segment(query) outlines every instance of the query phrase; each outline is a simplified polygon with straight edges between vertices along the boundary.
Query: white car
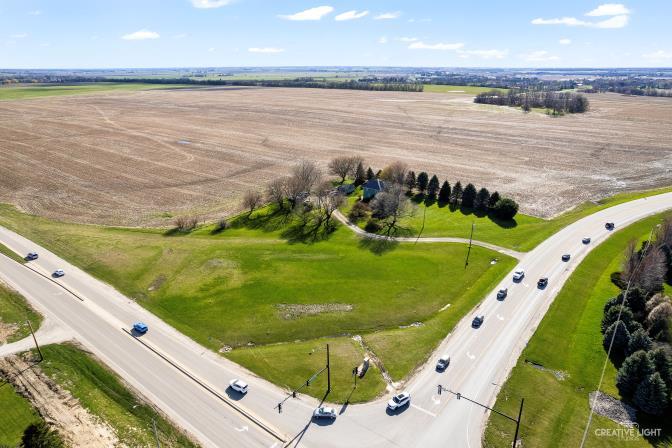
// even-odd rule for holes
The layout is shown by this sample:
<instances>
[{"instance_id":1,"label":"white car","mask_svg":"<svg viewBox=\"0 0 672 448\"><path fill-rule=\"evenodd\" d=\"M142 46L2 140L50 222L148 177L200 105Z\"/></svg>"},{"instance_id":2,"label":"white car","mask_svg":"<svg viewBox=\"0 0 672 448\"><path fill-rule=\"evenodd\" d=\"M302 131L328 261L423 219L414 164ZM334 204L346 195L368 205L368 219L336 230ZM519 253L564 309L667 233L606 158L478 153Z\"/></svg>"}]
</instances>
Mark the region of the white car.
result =
<instances>
[{"instance_id":1,"label":"white car","mask_svg":"<svg viewBox=\"0 0 672 448\"><path fill-rule=\"evenodd\" d=\"M329 418L333 420L337 419L336 418L336 412L334 408L328 407L318 407L313 413L313 417L318 419L323 418Z\"/></svg>"},{"instance_id":2,"label":"white car","mask_svg":"<svg viewBox=\"0 0 672 448\"><path fill-rule=\"evenodd\" d=\"M53 272L52 276L55 277L61 277L65 275L64 270L62 269L57 269Z\"/></svg>"},{"instance_id":3,"label":"white car","mask_svg":"<svg viewBox=\"0 0 672 448\"><path fill-rule=\"evenodd\" d=\"M446 369L450 363L450 358L448 355L444 355L437 361L436 368L437 370L442 371Z\"/></svg>"},{"instance_id":4,"label":"white car","mask_svg":"<svg viewBox=\"0 0 672 448\"><path fill-rule=\"evenodd\" d=\"M231 389L232 389L242 394L246 394L248 391L248 384L243 381L239 379L234 379L229 382Z\"/></svg>"},{"instance_id":5,"label":"white car","mask_svg":"<svg viewBox=\"0 0 672 448\"><path fill-rule=\"evenodd\" d=\"M390 399L386 407L391 410L396 410L400 408L409 404L411 399L410 393L406 392L403 392L397 395L396 395Z\"/></svg>"},{"instance_id":6,"label":"white car","mask_svg":"<svg viewBox=\"0 0 672 448\"><path fill-rule=\"evenodd\" d=\"M524 278L525 274L524 270L517 270L519 271L515 271L513 276L513 280L517 282L522 280Z\"/></svg>"}]
</instances>

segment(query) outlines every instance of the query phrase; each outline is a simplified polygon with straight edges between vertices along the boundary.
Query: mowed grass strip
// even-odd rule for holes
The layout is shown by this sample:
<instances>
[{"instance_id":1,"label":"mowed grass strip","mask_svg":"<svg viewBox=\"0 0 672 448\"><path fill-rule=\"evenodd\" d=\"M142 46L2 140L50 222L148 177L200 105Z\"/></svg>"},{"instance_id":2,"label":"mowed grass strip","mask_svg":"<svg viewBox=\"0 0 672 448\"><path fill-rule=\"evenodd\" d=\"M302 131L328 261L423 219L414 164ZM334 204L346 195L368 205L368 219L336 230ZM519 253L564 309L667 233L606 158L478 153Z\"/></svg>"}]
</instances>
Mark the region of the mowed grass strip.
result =
<instances>
[{"instance_id":1,"label":"mowed grass strip","mask_svg":"<svg viewBox=\"0 0 672 448\"><path fill-rule=\"evenodd\" d=\"M22 436L25 430L30 424L39 422L41 419L29 402L15 391L11 385L4 383L4 379L0 378L0 446L13 447L19 447Z\"/></svg>"},{"instance_id":2,"label":"mowed grass strip","mask_svg":"<svg viewBox=\"0 0 672 448\"><path fill-rule=\"evenodd\" d=\"M84 408L110 425L115 431L121 443L127 446L154 446L156 442L153 433L152 420L155 419L160 441L163 446L180 447L196 447L194 443L152 408L133 394L121 381L117 376L85 352L70 344L47 345L41 349L45 359L39 367L51 378L78 399Z\"/></svg>"},{"instance_id":3,"label":"mowed grass strip","mask_svg":"<svg viewBox=\"0 0 672 448\"><path fill-rule=\"evenodd\" d=\"M0 343L10 343L22 339L30 334L30 328L26 321L30 321L35 331L39 328L40 323L42 319L41 315L34 310L19 293L12 290L0 282L0 325L9 328L14 328L14 330L4 342L1 338Z\"/></svg>"},{"instance_id":4,"label":"mowed grass strip","mask_svg":"<svg viewBox=\"0 0 672 448\"><path fill-rule=\"evenodd\" d=\"M654 226L662 221L666 213L645 219L618 231L588 255L571 276L551 306L498 396L495 408L510 415L516 415L521 397L526 398L521 431L524 446L545 447L579 446L587 422L589 411L588 393L596 390L605 358L600 327L605 302L620 292L611 282L609 274L620 270L625 248L631 239L645 240ZM510 422L495 415L490 417L484 440L486 447L501 447L510 446L515 426ZM586 446L595 447L621 446L624 442L616 437L598 436L594 429L615 429L623 427L595 414ZM601 390L615 397L619 396L615 384L616 369L609 361ZM638 447L652 446L644 438L627 441L627 446ZM549 370L542 370L525 361L537 363ZM669 423L664 429L666 438L670 436ZM553 372L561 373L565 379L559 380ZM661 427L660 421L653 426Z\"/></svg>"},{"instance_id":5,"label":"mowed grass strip","mask_svg":"<svg viewBox=\"0 0 672 448\"><path fill-rule=\"evenodd\" d=\"M449 237L470 238L471 224L474 223L474 239L524 252L531 250L546 239L564 227L584 217L603 209L629 201L672 191L672 186L639 192L622 193L596 202L586 202L567 212L551 219L543 219L519 213L512 221L503 222L486 215L476 214L471 210L457 209L435 203L428 206L416 200L418 207L413 216L402 219L400 225L408 235L427 237ZM346 215L355 200L351 198L343 211ZM358 223L362 227L366 224L365 220Z\"/></svg>"},{"instance_id":6,"label":"mowed grass strip","mask_svg":"<svg viewBox=\"0 0 672 448\"><path fill-rule=\"evenodd\" d=\"M5 100L19 100L55 96L73 95L114 91L132 91L168 88L178 88L184 86L178 85L144 84L142 83L116 83L103 82L99 83L88 83L63 85L59 84L47 84L11 86L6 86L0 87L0 101Z\"/></svg>"}]
</instances>

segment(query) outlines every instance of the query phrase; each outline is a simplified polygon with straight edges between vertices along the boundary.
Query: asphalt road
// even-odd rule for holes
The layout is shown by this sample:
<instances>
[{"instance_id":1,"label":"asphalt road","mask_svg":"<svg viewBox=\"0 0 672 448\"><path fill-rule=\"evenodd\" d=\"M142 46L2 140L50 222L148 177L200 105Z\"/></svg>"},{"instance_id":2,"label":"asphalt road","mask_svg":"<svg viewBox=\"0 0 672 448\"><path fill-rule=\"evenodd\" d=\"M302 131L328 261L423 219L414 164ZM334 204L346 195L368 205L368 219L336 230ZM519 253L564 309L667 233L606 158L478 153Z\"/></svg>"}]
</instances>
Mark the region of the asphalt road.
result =
<instances>
[{"instance_id":1,"label":"asphalt road","mask_svg":"<svg viewBox=\"0 0 672 448\"><path fill-rule=\"evenodd\" d=\"M444 341L431 359L406 386L413 396L409 408L393 413L386 411L385 402L390 396L364 405L336 406L338 417L334 422L311 422L311 413L319 401L304 396L286 401L281 414L274 406L287 395L284 391L190 340L118 292L23 237L0 227L0 242L22 255L33 250L40 252L40 259L23 267L0 254L0 277L20 292L51 320L68 329L77 339L169 417L189 432L204 446L231 447L276 447L285 446L332 447L358 446L365 447L479 447L487 415L476 406L447 394L437 395L437 383L481 402L492 404L502 383L561 287L586 254L611 234L603 227L606 221L616 222L616 230L644 217L672 208L672 192L611 207L581 220L558 232L529 253L522 254L517 268L524 268L527 276L521 283L513 283L510 275L471 313L464 318ZM250 385L250 391L244 398L226 388L233 377L244 378ZM133 321L145 321L151 330L138 338L127 333ZM433 369L436 360L443 352L451 356L451 365L440 374ZM471 328L471 319L476 313L485 315L485 321L479 330ZM48 275L56 268L65 269L66 276L55 281ZM501 302L495 298L496 290L509 287L508 297ZM545 290L536 289L536 280L542 276L550 279ZM569 264L560 260L564 252L573 255ZM592 237L590 245L581 244L582 237Z\"/></svg>"}]
</instances>

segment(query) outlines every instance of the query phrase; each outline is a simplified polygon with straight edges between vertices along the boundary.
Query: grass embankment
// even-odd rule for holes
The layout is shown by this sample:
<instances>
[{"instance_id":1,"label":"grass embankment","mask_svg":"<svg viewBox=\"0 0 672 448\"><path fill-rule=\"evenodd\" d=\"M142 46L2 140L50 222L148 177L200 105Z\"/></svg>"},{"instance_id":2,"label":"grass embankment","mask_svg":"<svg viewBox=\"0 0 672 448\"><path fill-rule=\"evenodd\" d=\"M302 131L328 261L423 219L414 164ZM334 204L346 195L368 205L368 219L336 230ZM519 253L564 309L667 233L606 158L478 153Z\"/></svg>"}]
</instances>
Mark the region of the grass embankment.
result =
<instances>
[{"instance_id":1,"label":"grass embankment","mask_svg":"<svg viewBox=\"0 0 672 448\"><path fill-rule=\"evenodd\" d=\"M41 419L37 413L26 399L19 395L11 386L0 379L0 446L5 447L19 447L22 436L26 428L33 423L38 423Z\"/></svg>"},{"instance_id":2,"label":"grass embankment","mask_svg":"<svg viewBox=\"0 0 672 448\"><path fill-rule=\"evenodd\" d=\"M45 359L40 365L40 369L80 401L83 407L110 425L115 431L121 443L127 446L154 446L156 442L153 434L152 419L155 419L160 441L162 446L184 447L196 447L191 441L152 408L139 399L125 387L117 376L89 355L69 343L59 345L51 345L41 348Z\"/></svg>"},{"instance_id":3,"label":"grass embankment","mask_svg":"<svg viewBox=\"0 0 672 448\"><path fill-rule=\"evenodd\" d=\"M64 85L56 84L46 84L11 86L4 86L0 87L0 100L18 100L54 96L72 95L114 91L132 91L156 89L176 88L185 86L179 85L168 85L133 83L112 83L102 82L100 83L88 83Z\"/></svg>"},{"instance_id":4,"label":"grass embankment","mask_svg":"<svg viewBox=\"0 0 672 448\"><path fill-rule=\"evenodd\" d=\"M596 390L605 358L600 327L605 301L619 293L619 289L610 281L610 274L620 270L624 252L628 242L634 238L645 240L653 227L666 215L662 214L638 222L617 232L610 238L592 251L577 268L556 298L500 392L495 408L510 415L517 415L520 397L526 398L521 431L524 446L543 447L579 446L587 422L589 411L588 393ZM485 435L485 447L510 447L514 428L510 421L491 415ZM594 429L615 429L621 426L595 414L586 446L595 447L619 446L624 442L613 436L597 436ZM615 397L619 396L615 384L616 369L609 361L601 390ZM627 447L651 446L645 439L639 438L633 441L628 440ZM563 372L565 380L558 380L552 371ZM547 372L534 367L527 360L543 366Z\"/></svg>"},{"instance_id":5,"label":"grass embankment","mask_svg":"<svg viewBox=\"0 0 672 448\"><path fill-rule=\"evenodd\" d=\"M494 89L490 87L471 86L451 85L424 84L424 92L439 93L461 93L471 95L477 95L484 92L488 92ZM504 92L508 92L508 89L496 89Z\"/></svg>"},{"instance_id":6,"label":"grass embankment","mask_svg":"<svg viewBox=\"0 0 672 448\"><path fill-rule=\"evenodd\" d=\"M198 342L214 350L227 346L235 348L228 355L258 373L284 385L297 386L295 380L318 365L309 348L324 344L313 339L331 338L334 345L333 357L343 357L342 370L335 378L348 378L353 367L361 362L364 353L350 336L361 334L375 342L387 367L400 378L427 356L431 347L450 331L455 321L483 297L478 295L503 276L514 265L514 260L482 248L472 248L469 269L464 268L465 246L460 244L391 244L380 241L362 241L346 228L340 227L326 239L315 241L282 214L255 213L251 220L241 219L232 227L216 235L210 226L185 235L177 234L170 236L159 230L122 229L60 223L19 213L9 206L0 206L0 224L18 231L117 288ZM390 337L408 339L408 345L394 353L381 343L388 334L374 332L395 329L418 321L427 323L422 328L391 332ZM381 381L372 380L357 391L359 399L366 399L384 390ZM343 401L350 392L347 388L335 390L330 400ZM448 303L452 304L437 321L431 319ZM490 265L493 257L499 258L501 263ZM280 361L276 353L284 353Z\"/></svg>"},{"instance_id":7,"label":"grass embankment","mask_svg":"<svg viewBox=\"0 0 672 448\"><path fill-rule=\"evenodd\" d=\"M30 321L36 332L42 319L42 318L26 301L21 295L5 286L4 284L0 283L0 325L6 326L8 325L17 328L4 341L0 337L0 344L13 342L22 339L30 334L30 329L26 321Z\"/></svg>"},{"instance_id":8,"label":"grass embankment","mask_svg":"<svg viewBox=\"0 0 672 448\"><path fill-rule=\"evenodd\" d=\"M23 257L8 248L4 245L0 243L0 254L2 254L20 263L24 264L26 261Z\"/></svg>"},{"instance_id":9,"label":"grass embankment","mask_svg":"<svg viewBox=\"0 0 672 448\"><path fill-rule=\"evenodd\" d=\"M420 202L415 215L403 219L400 225L405 228L407 234L415 236L422 230L422 237L451 237L470 238L471 224L475 223L474 234L474 239L521 251L529 251L562 228L584 217L603 209L629 201L653 195L672 191L672 186L640 192L623 193L595 202L587 202L555 218L547 220L522 214L517 214L513 221L503 222L492 218L486 215L476 215L470 210L454 209L449 206L440 206L436 203L427 206ZM362 227L367 223L364 219L359 223ZM348 206L343 211L347 216ZM355 202L351 199L350 206Z\"/></svg>"}]
</instances>

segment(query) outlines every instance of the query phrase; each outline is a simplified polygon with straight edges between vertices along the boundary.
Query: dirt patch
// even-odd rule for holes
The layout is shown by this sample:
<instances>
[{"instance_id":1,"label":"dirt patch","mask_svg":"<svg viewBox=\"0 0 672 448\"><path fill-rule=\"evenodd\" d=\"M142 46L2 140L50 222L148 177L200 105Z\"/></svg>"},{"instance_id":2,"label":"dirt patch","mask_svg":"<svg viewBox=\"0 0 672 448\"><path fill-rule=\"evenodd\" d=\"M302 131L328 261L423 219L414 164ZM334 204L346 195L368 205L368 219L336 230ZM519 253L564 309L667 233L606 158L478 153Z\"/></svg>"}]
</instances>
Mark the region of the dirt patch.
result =
<instances>
[{"instance_id":1,"label":"dirt patch","mask_svg":"<svg viewBox=\"0 0 672 448\"><path fill-rule=\"evenodd\" d=\"M551 373L556 379L560 381L564 381L569 375L567 372L556 370L549 369L540 364L530 361L524 361L532 367L538 370Z\"/></svg>"},{"instance_id":2,"label":"dirt patch","mask_svg":"<svg viewBox=\"0 0 672 448\"><path fill-rule=\"evenodd\" d=\"M78 400L67 391L63 389L41 372L38 365L31 367L27 361L18 356L10 356L0 360L0 375L9 380L18 392L29 400L43 419L54 426L63 437L68 446L102 448L120 445L113 429L108 425L82 407Z\"/></svg>"},{"instance_id":3,"label":"dirt patch","mask_svg":"<svg viewBox=\"0 0 672 448\"><path fill-rule=\"evenodd\" d=\"M147 289L149 292L154 291L160 289L162 285L166 282L167 278L164 274L160 274L155 278Z\"/></svg>"},{"instance_id":4,"label":"dirt patch","mask_svg":"<svg viewBox=\"0 0 672 448\"><path fill-rule=\"evenodd\" d=\"M636 423L636 410L632 407L611 396L598 391L594 391L589 394L589 406L594 407L594 412L619 424L628 427L633 427Z\"/></svg>"},{"instance_id":5,"label":"dirt patch","mask_svg":"<svg viewBox=\"0 0 672 448\"><path fill-rule=\"evenodd\" d=\"M298 158L312 159L324 167L334 155L361 154L374 169L396 160L406 161L416 172L424 170L437 174L441 179L468 181L513 195L522 205L521 211L547 217L587 200L595 200L620 191L648 188L672 183L672 100L665 98L627 97L614 94L590 94L591 112L558 118L472 103L470 95L460 94L348 91L344 90L261 88L257 89L218 89L162 90L54 97L0 102L0 202L10 202L28 212L69 221L127 225L171 225L171 217L193 213L205 218L216 218L238 210L241 193L249 189L262 189L269 180L285 174Z\"/></svg>"},{"instance_id":6,"label":"dirt patch","mask_svg":"<svg viewBox=\"0 0 672 448\"><path fill-rule=\"evenodd\" d=\"M10 336L12 336L19 328L18 324L5 323L0 320L0 345L5 344Z\"/></svg>"},{"instance_id":7,"label":"dirt patch","mask_svg":"<svg viewBox=\"0 0 672 448\"><path fill-rule=\"evenodd\" d=\"M309 316L313 316L325 313L350 312L353 310L353 305L337 303L332 303L328 304L281 304L275 305L281 318L285 320L291 320Z\"/></svg>"}]
</instances>

